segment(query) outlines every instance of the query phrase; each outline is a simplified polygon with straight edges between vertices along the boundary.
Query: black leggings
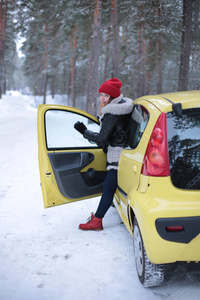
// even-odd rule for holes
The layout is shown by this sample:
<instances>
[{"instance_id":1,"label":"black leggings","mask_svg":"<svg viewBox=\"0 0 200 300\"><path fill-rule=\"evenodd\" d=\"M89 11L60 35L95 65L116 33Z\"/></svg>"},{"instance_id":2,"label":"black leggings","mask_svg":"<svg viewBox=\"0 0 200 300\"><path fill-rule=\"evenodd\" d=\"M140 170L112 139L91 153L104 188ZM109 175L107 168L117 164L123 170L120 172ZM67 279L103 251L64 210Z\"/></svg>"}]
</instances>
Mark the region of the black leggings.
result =
<instances>
[{"instance_id":1,"label":"black leggings","mask_svg":"<svg viewBox=\"0 0 200 300\"><path fill-rule=\"evenodd\" d=\"M110 170L109 170L104 182L103 187L103 192L99 205L95 214L96 217L99 218L103 218L106 213L111 205L112 203L114 194L117 187L117 170L112 169Z\"/></svg>"}]
</instances>

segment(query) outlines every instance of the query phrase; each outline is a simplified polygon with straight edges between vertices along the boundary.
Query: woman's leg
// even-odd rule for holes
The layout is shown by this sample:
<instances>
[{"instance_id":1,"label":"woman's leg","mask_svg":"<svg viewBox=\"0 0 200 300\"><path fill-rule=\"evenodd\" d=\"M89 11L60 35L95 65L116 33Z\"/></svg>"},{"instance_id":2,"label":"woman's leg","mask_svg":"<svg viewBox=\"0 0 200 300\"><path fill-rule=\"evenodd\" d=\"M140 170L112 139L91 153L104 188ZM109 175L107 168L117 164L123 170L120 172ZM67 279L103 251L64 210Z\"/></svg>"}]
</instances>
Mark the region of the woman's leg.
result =
<instances>
[{"instance_id":1,"label":"woman's leg","mask_svg":"<svg viewBox=\"0 0 200 300\"><path fill-rule=\"evenodd\" d=\"M103 192L99 205L95 214L95 217L99 218L103 218L106 213L111 205L112 203L114 194L117 187L117 170L112 169L110 170L109 170L104 182L103 187Z\"/></svg>"},{"instance_id":2,"label":"woman's leg","mask_svg":"<svg viewBox=\"0 0 200 300\"><path fill-rule=\"evenodd\" d=\"M93 230L97 231L99 230L103 230L102 221L102 219L112 203L114 194L117 187L117 170L116 170L110 169L112 170L109 170L103 185L103 192L97 211L95 215L91 213L91 217L90 219L87 223L79 225L79 229L86 230Z\"/></svg>"}]
</instances>

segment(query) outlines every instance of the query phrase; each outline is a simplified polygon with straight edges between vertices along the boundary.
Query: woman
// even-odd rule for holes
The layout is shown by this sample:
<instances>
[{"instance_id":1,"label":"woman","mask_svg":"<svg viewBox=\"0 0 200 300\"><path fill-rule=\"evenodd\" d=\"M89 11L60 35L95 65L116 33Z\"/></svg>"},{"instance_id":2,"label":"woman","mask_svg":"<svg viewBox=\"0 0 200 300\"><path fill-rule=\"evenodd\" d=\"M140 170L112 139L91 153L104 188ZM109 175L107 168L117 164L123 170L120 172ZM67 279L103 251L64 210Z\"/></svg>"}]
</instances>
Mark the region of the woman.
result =
<instances>
[{"instance_id":1,"label":"woman","mask_svg":"<svg viewBox=\"0 0 200 300\"><path fill-rule=\"evenodd\" d=\"M117 187L117 171L119 158L125 142L126 133L131 113L133 108L133 104L132 100L128 98L124 98L120 91L122 84L120 80L116 78L112 78L103 83L99 88L100 100L101 104L100 108L101 112L100 121L101 128L99 134L88 130L83 123L77 122L74 126L85 138L96 143L103 148L105 153L107 153L107 168L108 172L103 185L103 193L99 205L95 214L92 214L88 222L84 224L79 224L79 229L86 230L103 230L102 220L112 203L114 194Z\"/></svg>"}]
</instances>

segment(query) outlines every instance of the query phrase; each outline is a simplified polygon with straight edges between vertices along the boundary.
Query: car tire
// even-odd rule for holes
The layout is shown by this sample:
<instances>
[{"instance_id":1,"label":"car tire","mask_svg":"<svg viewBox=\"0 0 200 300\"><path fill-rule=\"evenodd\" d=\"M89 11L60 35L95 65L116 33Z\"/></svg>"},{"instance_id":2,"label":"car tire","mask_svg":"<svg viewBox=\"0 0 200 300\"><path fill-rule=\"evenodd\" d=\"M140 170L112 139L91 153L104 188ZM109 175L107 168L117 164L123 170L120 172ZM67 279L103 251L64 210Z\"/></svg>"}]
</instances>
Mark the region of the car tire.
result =
<instances>
[{"instance_id":1,"label":"car tire","mask_svg":"<svg viewBox=\"0 0 200 300\"><path fill-rule=\"evenodd\" d=\"M134 250L135 262L137 273L140 281L143 285L145 287L153 287L161 285L163 283L165 275L165 266L160 264L159 265L151 263L148 258L146 252L143 241L138 224L138 223L135 217L134 221L133 232L133 246Z\"/></svg>"}]
</instances>

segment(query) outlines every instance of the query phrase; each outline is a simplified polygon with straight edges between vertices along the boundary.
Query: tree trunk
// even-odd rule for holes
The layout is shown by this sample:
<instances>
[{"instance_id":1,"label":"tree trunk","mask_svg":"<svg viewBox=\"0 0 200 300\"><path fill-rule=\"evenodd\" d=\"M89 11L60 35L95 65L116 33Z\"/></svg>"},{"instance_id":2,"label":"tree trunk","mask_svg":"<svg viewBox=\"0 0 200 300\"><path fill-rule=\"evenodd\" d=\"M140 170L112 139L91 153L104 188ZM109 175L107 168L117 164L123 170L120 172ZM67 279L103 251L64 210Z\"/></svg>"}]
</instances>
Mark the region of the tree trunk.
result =
<instances>
[{"instance_id":1,"label":"tree trunk","mask_svg":"<svg viewBox=\"0 0 200 300\"><path fill-rule=\"evenodd\" d=\"M48 80L48 76L49 75L45 74L44 83L44 89L43 98L44 96L43 100L43 104L46 104L46 96L47 88Z\"/></svg>"},{"instance_id":2,"label":"tree trunk","mask_svg":"<svg viewBox=\"0 0 200 300\"><path fill-rule=\"evenodd\" d=\"M114 42L113 57L113 77L114 77L118 78L119 76L119 40L119 32L117 18L117 13L116 0L111 0L112 16L112 24L113 38Z\"/></svg>"},{"instance_id":3,"label":"tree trunk","mask_svg":"<svg viewBox=\"0 0 200 300\"><path fill-rule=\"evenodd\" d=\"M197 32L199 29L199 15L200 5L200 1L198 0L194 0L194 32Z\"/></svg>"},{"instance_id":4,"label":"tree trunk","mask_svg":"<svg viewBox=\"0 0 200 300\"><path fill-rule=\"evenodd\" d=\"M63 74L63 79L61 89L61 93L63 94L67 94L67 65L68 64L64 63Z\"/></svg>"},{"instance_id":5,"label":"tree trunk","mask_svg":"<svg viewBox=\"0 0 200 300\"><path fill-rule=\"evenodd\" d=\"M96 105L96 97L98 85L98 77L99 57L99 53L100 37L101 17L101 8L102 4L101 0L95 0L96 3L94 11L94 18L93 37L93 41L91 57L89 66L88 87L88 94L87 109L89 113L95 116L96 116L97 112Z\"/></svg>"},{"instance_id":6,"label":"tree trunk","mask_svg":"<svg viewBox=\"0 0 200 300\"><path fill-rule=\"evenodd\" d=\"M193 5L193 1L189 0L183 0L183 16L182 31L182 35L181 54L180 61L179 80L178 89L179 91L183 91L187 90L188 81L189 67L189 59L191 50L192 34L192 17Z\"/></svg>"},{"instance_id":7,"label":"tree trunk","mask_svg":"<svg viewBox=\"0 0 200 300\"><path fill-rule=\"evenodd\" d=\"M104 81L106 81L108 76L108 67L109 59L110 55L109 57L110 42L110 38L111 30L109 26L107 29L106 47L105 61L104 74Z\"/></svg>"},{"instance_id":8,"label":"tree trunk","mask_svg":"<svg viewBox=\"0 0 200 300\"><path fill-rule=\"evenodd\" d=\"M44 25L45 39L45 55L44 70L44 85L43 100L43 104L46 104L46 98L47 84L48 78L47 74L48 58L48 49L47 34L47 26L46 21Z\"/></svg>"},{"instance_id":9,"label":"tree trunk","mask_svg":"<svg viewBox=\"0 0 200 300\"><path fill-rule=\"evenodd\" d=\"M150 86L151 72L149 71L147 72L146 81L146 94L149 95L150 90Z\"/></svg>"},{"instance_id":10,"label":"tree trunk","mask_svg":"<svg viewBox=\"0 0 200 300\"><path fill-rule=\"evenodd\" d=\"M71 81L70 79L71 87L71 98L72 106L74 107L76 106L75 99L75 71L76 57L77 39L77 29L76 25L73 25L71 29L71 40L70 44L71 60L71 66L70 75Z\"/></svg>"},{"instance_id":11,"label":"tree trunk","mask_svg":"<svg viewBox=\"0 0 200 300\"><path fill-rule=\"evenodd\" d=\"M192 54L192 66L189 73L188 78L193 73L198 72L199 70L199 65L197 62L199 61L200 55L200 50L199 31L199 19L200 5L200 1L198 0L194 0L194 28L193 32L194 44ZM196 79L193 83L192 88L193 89L200 89L200 81L198 75Z\"/></svg>"},{"instance_id":12,"label":"tree trunk","mask_svg":"<svg viewBox=\"0 0 200 300\"><path fill-rule=\"evenodd\" d=\"M4 93L7 91L5 90L6 84L6 75L4 61L5 50L6 36L6 29L7 11L7 0L6 1L4 5L3 0L1 0L0 3L0 100L2 97L2 93Z\"/></svg>"},{"instance_id":13,"label":"tree trunk","mask_svg":"<svg viewBox=\"0 0 200 300\"><path fill-rule=\"evenodd\" d=\"M158 39L157 44L158 55L157 60L158 58L157 63L157 79L156 90L157 94L163 93L162 92L162 51L161 53L162 49L162 46L160 40L159 41Z\"/></svg>"},{"instance_id":14,"label":"tree trunk","mask_svg":"<svg viewBox=\"0 0 200 300\"><path fill-rule=\"evenodd\" d=\"M52 99L54 99L55 93L55 76L53 73L51 76L51 93Z\"/></svg>"},{"instance_id":15,"label":"tree trunk","mask_svg":"<svg viewBox=\"0 0 200 300\"><path fill-rule=\"evenodd\" d=\"M157 50L158 54L157 61L157 82L156 91L158 94L162 93L162 36L159 34L157 41ZM158 27L161 27L162 14L161 11L163 8L163 3L161 3L159 2L161 1L157 2L157 13L158 23Z\"/></svg>"},{"instance_id":16,"label":"tree trunk","mask_svg":"<svg viewBox=\"0 0 200 300\"><path fill-rule=\"evenodd\" d=\"M137 68L136 73L137 71L137 97L139 97L145 94L146 92L146 73L145 69L146 51L146 43L145 39L144 34L145 25L143 20L144 16L143 10L143 6L141 5L138 9L138 14L140 19L138 27L138 32L137 51L137 62L136 64Z\"/></svg>"}]
</instances>

